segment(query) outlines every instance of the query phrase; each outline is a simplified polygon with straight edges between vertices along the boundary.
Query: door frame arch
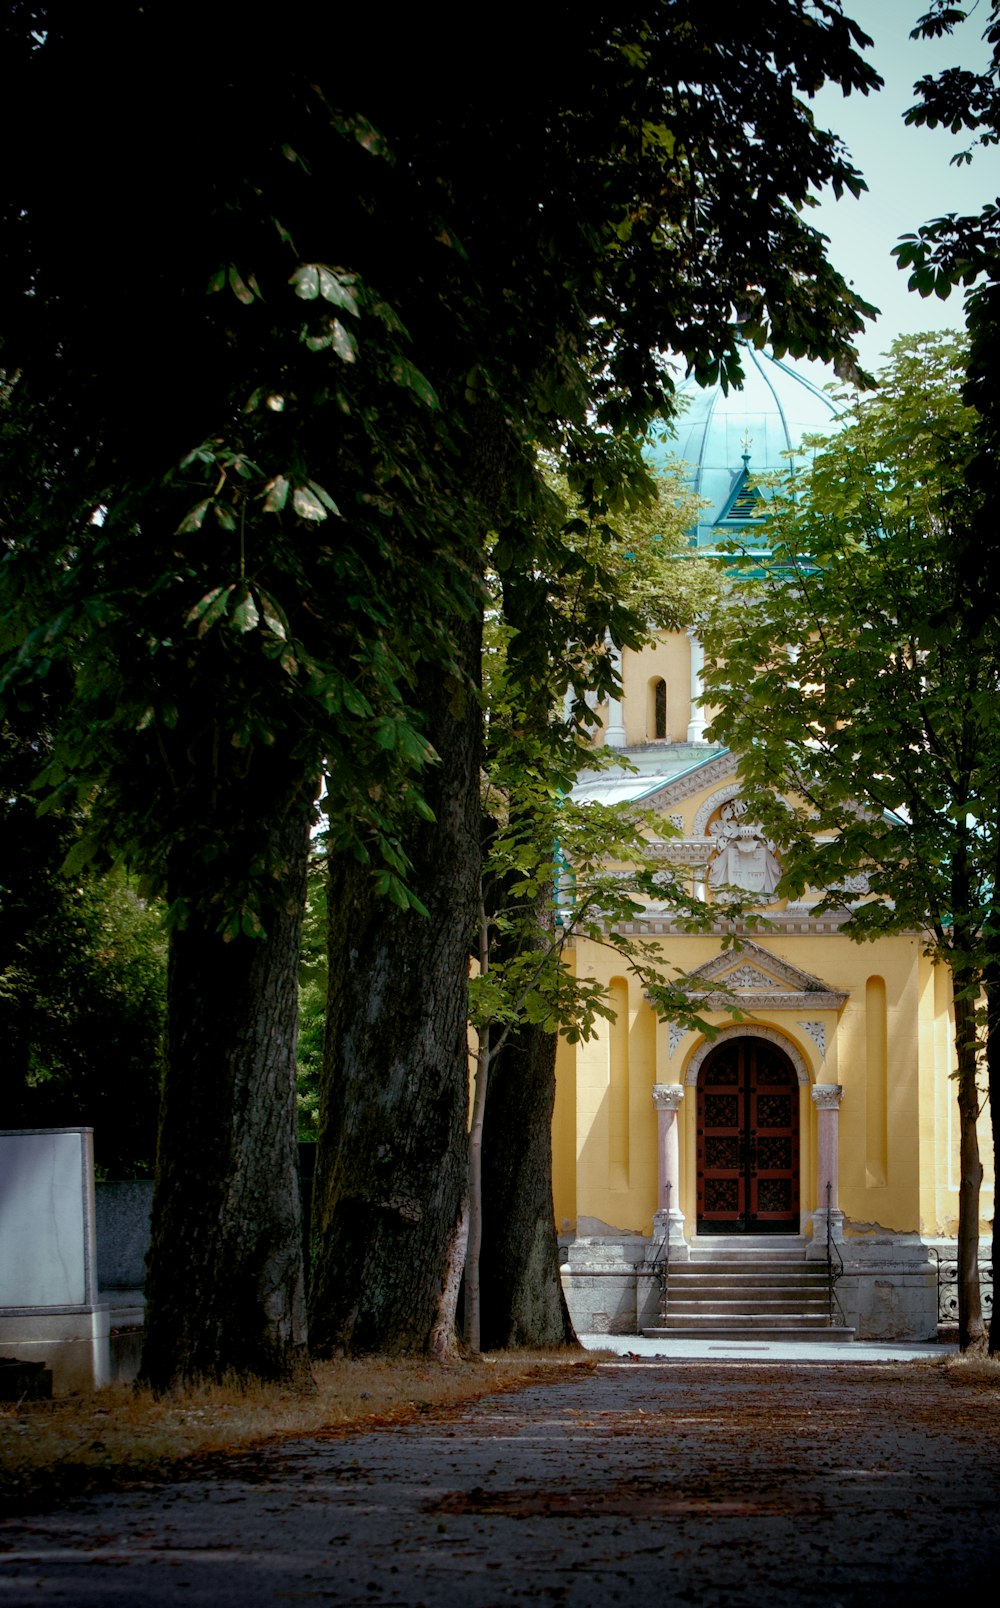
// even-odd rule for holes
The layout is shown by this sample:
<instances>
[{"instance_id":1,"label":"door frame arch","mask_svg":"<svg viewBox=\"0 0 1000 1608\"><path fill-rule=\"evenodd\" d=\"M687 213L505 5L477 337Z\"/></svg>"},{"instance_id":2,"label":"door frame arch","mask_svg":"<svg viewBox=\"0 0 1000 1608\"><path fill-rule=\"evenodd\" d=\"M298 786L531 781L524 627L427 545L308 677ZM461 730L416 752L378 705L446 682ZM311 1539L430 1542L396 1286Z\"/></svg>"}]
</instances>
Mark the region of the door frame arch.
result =
<instances>
[{"instance_id":1,"label":"door frame arch","mask_svg":"<svg viewBox=\"0 0 1000 1608\"><path fill-rule=\"evenodd\" d=\"M701 1067L708 1055L726 1041L733 1038L754 1037L771 1043L788 1055L795 1070L799 1085L810 1086L812 1081L807 1062L793 1041L773 1028L748 1023L731 1025L721 1029L711 1041L703 1040L692 1052L685 1069L684 1084L697 1087Z\"/></svg>"},{"instance_id":2,"label":"door frame arch","mask_svg":"<svg viewBox=\"0 0 1000 1608\"><path fill-rule=\"evenodd\" d=\"M799 1235L804 1233L812 1215L808 1205L815 1193L816 1153L812 1104L810 1093L814 1080L807 1060L795 1041L772 1027L750 1023L723 1026L711 1042L704 1039L693 1048L684 1067L683 1084L693 1091L685 1103L685 1131L683 1137L681 1195L688 1237L697 1238L698 1161L697 1156L697 1089L701 1069L708 1056L722 1044L737 1038L754 1038L773 1045L788 1057L797 1077L799 1098L799 1198L798 1203Z\"/></svg>"}]
</instances>

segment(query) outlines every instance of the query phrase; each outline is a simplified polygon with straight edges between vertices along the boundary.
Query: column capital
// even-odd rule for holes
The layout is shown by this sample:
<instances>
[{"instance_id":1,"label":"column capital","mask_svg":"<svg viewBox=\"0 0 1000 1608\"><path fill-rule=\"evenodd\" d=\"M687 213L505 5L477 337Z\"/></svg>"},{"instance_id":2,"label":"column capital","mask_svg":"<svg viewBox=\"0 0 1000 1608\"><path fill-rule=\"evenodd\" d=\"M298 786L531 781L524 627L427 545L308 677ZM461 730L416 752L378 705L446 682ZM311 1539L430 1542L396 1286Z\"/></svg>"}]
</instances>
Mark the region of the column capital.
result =
<instances>
[{"instance_id":1,"label":"column capital","mask_svg":"<svg viewBox=\"0 0 1000 1608\"><path fill-rule=\"evenodd\" d=\"M660 1110L677 1111L684 1097L684 1086L679 1084L654 1084L652 1090L653 1104Z\"/></svg>"},{"instance_id":2,"label":"column capital","mask_svg":"<svg viewBox=\"0 0 1000 1608\"><path fill-rule=\"evenodd\" d=\"M836 1084L815 1084L811 1090L811 1096L819 1111L837 1111L843 1095L843 1086Z\"/></svg>"}]
</instances>

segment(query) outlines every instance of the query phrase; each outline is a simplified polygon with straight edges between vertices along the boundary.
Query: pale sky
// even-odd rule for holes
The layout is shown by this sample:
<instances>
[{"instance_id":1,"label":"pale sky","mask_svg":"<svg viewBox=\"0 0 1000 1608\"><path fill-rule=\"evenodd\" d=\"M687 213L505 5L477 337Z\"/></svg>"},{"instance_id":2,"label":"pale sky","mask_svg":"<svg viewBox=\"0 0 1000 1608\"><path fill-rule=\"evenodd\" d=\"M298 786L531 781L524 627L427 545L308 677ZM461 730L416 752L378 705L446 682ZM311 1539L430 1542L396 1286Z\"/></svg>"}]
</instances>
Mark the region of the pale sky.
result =
<instances>
[{"instance_id":1,"label":"pale sky","mask_svg":"<svg viewBox=\"0 0 1000 1608\"><path fill-rule=\"evenodd\" d=\"M812 103L817 122L841 136L870 188L861 199L826 200L811 213L810 221L830 238L830 258L861 295L882 309L882 316L859 341L865 367L878 367L880 355L899 333L964 327L961 292L953 291L948 301L921 297L906 290L907 274L899 271L889 253L900 236L947 212L972 213L1000 195L1000 146L977 152L971 166L951 167L949 157L969 144L968 136L904 126L901 115L914 103L913 84L920 77L951 65L982 67L988 54L981 37L988 20L986 0L980 0L969 19L943 40L911 41L908 36L918 17L928 9L928 0L844 0L843 8L875 42L866 55L886 83L879 95L843 97L839 89L824 89Z\"/></svg>"}]
</instances>

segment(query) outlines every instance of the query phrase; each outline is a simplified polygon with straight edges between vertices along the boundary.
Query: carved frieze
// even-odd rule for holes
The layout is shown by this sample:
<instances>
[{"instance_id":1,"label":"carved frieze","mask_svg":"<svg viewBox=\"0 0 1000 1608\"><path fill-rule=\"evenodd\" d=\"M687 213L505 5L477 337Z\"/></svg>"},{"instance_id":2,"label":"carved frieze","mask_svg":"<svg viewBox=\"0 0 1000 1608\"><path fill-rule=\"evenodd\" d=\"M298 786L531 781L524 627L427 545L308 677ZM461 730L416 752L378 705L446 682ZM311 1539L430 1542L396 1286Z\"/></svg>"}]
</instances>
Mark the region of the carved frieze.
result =
<instances>
[{"instance_id":1,"label":"carved frieze","mask_svg":"<svg viewBox=\"0 0 1000 1608\"><path fill-rule=\"evenodd\" d=\"M657 792L642 800L644 807L656 810L665 810L671 805L693 796L727 776L735 774L738 759L726 749L718 757L667 783Z\"/></svg>"}]
</instances>

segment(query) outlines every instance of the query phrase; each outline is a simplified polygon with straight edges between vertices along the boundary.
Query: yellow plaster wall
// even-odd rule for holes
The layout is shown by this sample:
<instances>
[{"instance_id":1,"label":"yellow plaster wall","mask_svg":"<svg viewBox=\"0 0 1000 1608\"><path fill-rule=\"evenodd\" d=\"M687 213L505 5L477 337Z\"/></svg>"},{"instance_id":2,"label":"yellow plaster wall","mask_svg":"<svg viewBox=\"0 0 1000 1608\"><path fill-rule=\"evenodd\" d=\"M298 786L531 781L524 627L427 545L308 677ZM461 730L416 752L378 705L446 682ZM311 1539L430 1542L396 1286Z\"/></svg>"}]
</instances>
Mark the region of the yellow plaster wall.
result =
<instances>
[{"instance_id":1,"label":"yellow plaster wall","mask_svg":"<svg viewBox=\"0 0 1000 1608\"><path fill-rule=\"evenodd\" d=\"M811 1083L840 1083L845 1091L840 1108L840 1204L855 1232L930 1230L933 1212L937 1232L948 1232L948 1156L942 1152L941 1135L954 1147L953 1090L940 1064L949 1042L940 1022L941 999L934 1000L934 981L916 938L898 937L858 946L842 935L756 935L759 946L850 996L841 1012L763 1010L753 1015L754 1024L771 1028L803 1057ZM670 1058L668 1026L657 1023L635 979L628 979L629 1163L626 1176L610 1170L611 1032L606 1030L589 1044L560 1048L555 1128L557 1221L595 1219L615 1229L649 1230L656 1203L656 1115L651 1096L653 1082L685 1083L692 1056L705 1039L697 1033L686 1034ZM869 1140L867 982L874 976L884 981L886 1008L885 1178L871 1172ZM800 1092L802 1212L816 1207L816 1112L807 1087ZM691 1226L695 1208L695 1100L693 1087L687 1088L681 1112L682 1206ZM708 936L678 936L661 940L665 966L688 972L719 953L718 939ZM578 973L608 983L621 973L621 962L610 950L581 938L575 956ZM827 1040L825 1059L799 1019L824 1022ZM731 1020L722 1012L708 1018L721 1027Z\"/></svg>"},{"instance_id":2,"label":"yellow plaster wall","mask_svg":"<svg viewBox=\"0 0 1000 1608\"><path fill-rule=\"evenodd\" d=\"M955 1083L951 1077L955 1063L949 974L946 968L921 956L920 969L922 1041L927 1048L922 1063L920 1098L920 1145L926 1164L921 1176L920 1211L922 1232L930 1236L956 1236L958 1225L959 1159L959 1124ZM995 1181L989 1106L985 1101L977 1127L984 1174L980 1200L980 1232L985 1235L989 1232L995 1205Z\"/></svg>"},{"instance_id":3,"label":"yellow plaster wall","mask_svg":"<svg viewBox=\"0 0 1000 1608\"><path fill-rule=\"evenodd\" d=\"M622 661L623 711L628 745L641 745L652 740L648 726L648 687L651 679L662 677L667 688L667 741L685 742L691 715L691 685L690 642L685 633L669 633L659 637L653 646L640 652L624 649Z\"/></svg>"}]
</instances>

